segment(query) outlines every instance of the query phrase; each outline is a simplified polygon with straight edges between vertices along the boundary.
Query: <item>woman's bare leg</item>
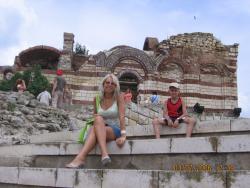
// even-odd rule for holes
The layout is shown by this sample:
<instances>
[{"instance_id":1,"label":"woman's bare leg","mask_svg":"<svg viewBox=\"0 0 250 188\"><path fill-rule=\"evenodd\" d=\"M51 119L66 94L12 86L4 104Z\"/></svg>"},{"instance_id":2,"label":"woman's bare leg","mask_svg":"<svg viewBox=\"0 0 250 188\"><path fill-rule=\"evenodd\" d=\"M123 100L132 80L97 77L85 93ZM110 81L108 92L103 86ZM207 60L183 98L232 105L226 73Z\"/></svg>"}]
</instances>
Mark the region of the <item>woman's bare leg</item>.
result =
<instances>
[{"instance_id":1,"label":"woman's bare leg","mask_svg":"<svg viewBox=\"0 0 250 188\"><path fill-rule=\"evenodd\" d=\"M116 136L115 136L112 128L111 127L107 127L105 126L103 118L100 116L96 116L95 119L94 124L90 131L90 133L83 147L79 153L69 165L72 164L75 166L77 166L83 164L85 160L87 155L95 146L98 140L98 142L102 153L102 157L104 157L108 156L108 154L106 144L107 141L114 140L116 139Z\"/></svg>"},{"instance_id":2,"label":"woman's bare leg","mask_svg":"<svg viewBox=\"0 0 250 188\"><path fill-rule=\"evenodd\" d=\"M100 116L96 116L94 124L95 125L94 127L95 133L99 146L101 150L101 152L102 158L108 156L107 145L107 141L111 140L115 140L116 137L115 136L113 132L112 128L105 126L103 118Z\"/></svg>"},{"instance_id":3,"label":"woman's bare leg","mask_svg":"<svg viewBox=\"0 0 250 188\"><path fill-rule=\"evenodd\" d=\"M71 163L75 164L73 165L78 165L83 164L85 160L88 153L95 147L96 143L96 137L95 132L93 126L90 131L90 133L83 147L79 153L74 159Z\"/></svg>"},{"instance_id":4,"label":"woman's bare leg","mask_svg":"<svg viewBox=\"0 0 250 188\"><path fill-rule=\"evenodd\" d=\"M101 116L97 116L95 117L94 128L95 134L101 151L102 155L102 157L107 156L108 154L106 144L106 130L103 118Z\"/></svg>"}]
</instances>

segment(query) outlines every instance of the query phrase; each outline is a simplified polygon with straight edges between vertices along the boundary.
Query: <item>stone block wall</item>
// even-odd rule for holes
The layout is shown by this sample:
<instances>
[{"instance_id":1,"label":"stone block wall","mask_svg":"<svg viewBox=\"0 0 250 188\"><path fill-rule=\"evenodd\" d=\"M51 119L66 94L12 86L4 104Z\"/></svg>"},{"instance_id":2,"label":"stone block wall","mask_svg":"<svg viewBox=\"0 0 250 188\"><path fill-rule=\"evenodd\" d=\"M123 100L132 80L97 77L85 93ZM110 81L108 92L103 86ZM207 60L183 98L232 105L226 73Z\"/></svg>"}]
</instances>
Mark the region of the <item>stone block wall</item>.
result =
<instances>
[{"instance_id":1,"label":"stone block wall","mask_svg":"<svg viewBox=\"0 0 250 188\"><path fill-rule=\"evenodd\" d=\"M63 50L61 55L59 59L58 68L65 70L71 70L72 68L73 49L74 43L74 35L71 33L64 33L64 41Z\"/></svg>"}]
</instances>

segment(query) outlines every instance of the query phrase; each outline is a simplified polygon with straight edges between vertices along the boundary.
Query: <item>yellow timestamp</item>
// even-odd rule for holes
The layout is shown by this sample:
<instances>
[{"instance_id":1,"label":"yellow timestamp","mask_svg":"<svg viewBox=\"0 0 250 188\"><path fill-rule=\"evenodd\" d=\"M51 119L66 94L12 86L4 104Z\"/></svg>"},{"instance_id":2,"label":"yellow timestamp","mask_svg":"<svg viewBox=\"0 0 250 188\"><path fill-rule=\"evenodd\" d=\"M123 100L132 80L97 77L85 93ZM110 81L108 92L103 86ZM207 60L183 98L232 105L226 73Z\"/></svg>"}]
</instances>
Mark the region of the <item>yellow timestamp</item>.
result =
<instances>
[{"instance_id":1,"label":"yellow timestamp","mask_svg":"<svg viewBox=\"0 0 250 188\"><path fill-rule=\"evenodd\" d=\"M172 165L172 169L173 171L190 172L216 172L229 171L231 172L235 170L235 169L234 165L230 164L217 164L213 165L209 164L192 164L178 163L180 164L176 164Z\"/></svg>"}]
</instances>

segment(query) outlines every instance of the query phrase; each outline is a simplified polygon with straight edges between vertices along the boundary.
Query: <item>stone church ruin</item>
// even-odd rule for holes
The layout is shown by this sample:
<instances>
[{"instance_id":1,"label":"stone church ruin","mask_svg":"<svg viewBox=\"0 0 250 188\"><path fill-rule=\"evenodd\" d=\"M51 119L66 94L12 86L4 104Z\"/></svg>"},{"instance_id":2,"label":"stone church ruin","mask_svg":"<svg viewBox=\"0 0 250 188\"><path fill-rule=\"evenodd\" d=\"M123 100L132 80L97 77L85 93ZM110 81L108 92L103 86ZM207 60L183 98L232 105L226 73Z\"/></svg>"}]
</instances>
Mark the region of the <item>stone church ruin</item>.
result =
<instances>
[{"instance_id":1,"label":"stone church ruin","mask_svg":"<svg viewBox=\"0 0 250 188\"><path fill-rule=\"evenodd\" d=\"M225 116L231 116L234 108L238 108L237 81L237 66L238 44L225 45L210 33L205 33L198 32L194 33L186 33L172 36L168 39L159 42L157 38L147 37L143 46L143 50L124 45L120 46L116 46L106 51L101 51L94 55L84 55L76 54L73 49L74 45L74 34L70 33L64 33L63 51L50 46L35 46L21 51L16 57L12 70L17 71L23 71L35 64L41 65L43 73L51 83L56 74L56 68L64 69L64 76L67 82L71 86L73 93L73 104L91 104L93 98L97 93L99 84L104 75L111 72L118 76L120 81L122 90L124 90L128 87L131 88L134 96L133 100L135 103L139 89L144 100L148 97L155 91L160 95L160 100L163 101L168 97L168 89L169 83L174 82L180 83L182 96L188 107L192 108L197 102L206 108L204 112L221 114ZM0 77L4 78L4 70L1 70Z\"/></svg>"}]
</instances>

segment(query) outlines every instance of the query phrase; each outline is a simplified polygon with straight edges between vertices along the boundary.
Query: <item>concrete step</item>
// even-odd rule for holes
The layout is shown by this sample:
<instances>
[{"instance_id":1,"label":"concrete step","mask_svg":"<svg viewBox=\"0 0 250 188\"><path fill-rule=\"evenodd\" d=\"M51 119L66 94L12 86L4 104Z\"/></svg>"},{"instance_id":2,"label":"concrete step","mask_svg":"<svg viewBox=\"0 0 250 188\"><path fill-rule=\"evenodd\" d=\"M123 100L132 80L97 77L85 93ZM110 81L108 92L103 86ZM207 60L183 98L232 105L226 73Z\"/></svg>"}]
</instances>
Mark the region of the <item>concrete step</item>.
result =
<instances>
[{"instance_id":1,"label":"concrete step","mask_svg":"<svg viewBox=\"0 0 250 188\"><path fill-rule=\"evenodd\" d=\"M119 148L114 141L109 142L107 145L110 154L152 154L166 154L189 153L221 153L250 152L250 134L240 135L218 136L194 137L186 138L173 138L151 139L143 139L127 140L123 147ZM77 154L82 147L82 144L74 143L44 143L20 145L0 146L0 156L21 156L44 155L73 155ZM89 154L100 154L100 150L98 146Z\"/></svg>"},{"instance_id":2,"label":"concrete step","mask_svg":"<svg viewBox=\"0 0 250 188\"><path fill-rule=\"evenodd\" d=\"M216 187L217 188L248 188L250 183L250 171L233 171L229 170L225 171L210 172L204 169L195 171L181 171L139 170L125 170L107 169L103 170L85 169L78 170L59 168L35 168L19 167L21 168L13 167L0 167L0 182L0 186L9 184L22 187L29 185L33 187L37 187L41 186L48 187L81 188L85 187L98 188L109 188L111 187L128 188L134 187L143 188L184 188L190 187L195 188L201 187L206 188Z\"/></svg>"},{"instance_id":3,"label":"concrete step","mask_svg":"<svg viewBox=\"0 0 250 188\"><path fill-rule=\"evenodd\" d=\"M198 122L195 127L193 131L193 136L201 136L220 135L237 134L241 134L250 133L250 118L239 118L241 119L229 120L220 120L206 121ZM30 143L38 143L59 142L76 142L80 131L71 132L70 130L66 132L61 132L49 133L37 135L30 136ZM141 138L154 138L154 133L152 125L137 125L135 126L127 126L126 131L127 129L127 135L128 139ZM186 128L185 124L181 124L179 128L170 128L165 126L161 128L161 135L164 137L183 136L186 132Z\"/></svg>"},{"instance_id":4,"label":"concrete step","mask_svg":"<svg viewBox=\"0 0 250 188\"><path fill-rule=\"evenodd\" d=\"M179 138L150 139L140 140L128 140L122 148L117 147L115 141L108 143L108 150L111 155L112 163L108 168L121 169L146 169L150 170L155 169L169 170L174 168L175 165L186 164L198 165L205 164L215 167L220 164L227 165L231 165L238 170L250 170L250 135L237 135L227 136L205 137ZM48 143L46 144L30 144L26 145L4 146L0 146L0 166L13 166L52 167L64 167L79 151L82 147L82 145L74 143ZM100 150L98 145L90 154L86 162L88 168L101 168L100 155Z\"/></svg>"}]
</instances>

